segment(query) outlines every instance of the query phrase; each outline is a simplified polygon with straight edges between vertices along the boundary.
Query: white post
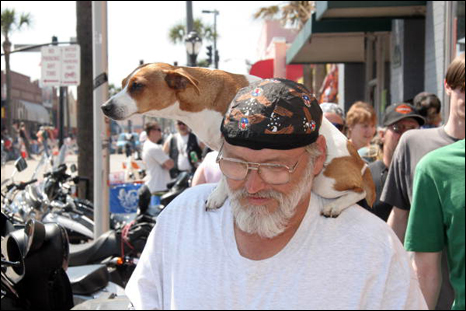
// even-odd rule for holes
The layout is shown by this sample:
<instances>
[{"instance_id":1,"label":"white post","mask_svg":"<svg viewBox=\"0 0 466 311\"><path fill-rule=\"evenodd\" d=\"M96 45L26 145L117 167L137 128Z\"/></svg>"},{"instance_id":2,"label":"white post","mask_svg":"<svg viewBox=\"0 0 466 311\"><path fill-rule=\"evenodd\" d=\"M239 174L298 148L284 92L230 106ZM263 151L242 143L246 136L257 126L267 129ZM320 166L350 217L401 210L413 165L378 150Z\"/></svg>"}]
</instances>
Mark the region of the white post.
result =
<instances>
[{"instance_id":1,"label":"white post","mask_svg":"<svg viewBox=\"0 0 466 311\"><path fill-rule=\"evenodd\" d=\"M93 104L94 114L94 216L94 238L96 239L105 232L109 230L109 188L108 184L109 168L109 154L108 150L109 134L109 121L104 116L100 107L108 98L108 77L107 79L108 65L107 36L107 1L92 1L93 21L93 66L94 88Z\"/></svg>"}]
</instances>

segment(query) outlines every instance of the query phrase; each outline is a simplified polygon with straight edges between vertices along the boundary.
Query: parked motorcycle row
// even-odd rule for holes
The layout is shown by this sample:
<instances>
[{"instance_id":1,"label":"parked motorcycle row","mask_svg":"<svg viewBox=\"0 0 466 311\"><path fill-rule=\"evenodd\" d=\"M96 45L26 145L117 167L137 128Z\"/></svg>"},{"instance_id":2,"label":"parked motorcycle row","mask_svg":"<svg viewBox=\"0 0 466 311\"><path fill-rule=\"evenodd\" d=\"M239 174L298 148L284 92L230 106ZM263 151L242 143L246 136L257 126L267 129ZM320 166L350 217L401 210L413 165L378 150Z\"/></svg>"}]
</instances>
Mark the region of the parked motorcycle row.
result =
<instances>
[{"instance_id":1,"label":"parked motorcycle row","mask_svg":"<svg viewBox=\"0 0 466 311\"><path fill-rule=\"evenodd\" d=\"M2 183L1 244L1 306L3 310L53 309L68 310L81 303L124 295L124 288L135 268L148 236L156 222L157 217L166 205L190 185L190 175L183 174L171 185L170 189L161 199L161 206L152 206L143 214L137 215L136 219L128 223L115 220L111 217L111 230L103 234L97 239L93 239L93 206L92 202L71 197L71 190L79 180L79 176L72 176L76 170L71 167L71 175L67 174L68 168L64 162L65 150L61 150L54 166L50 158L43 157L30 181L15 183L14 178L15 174L25 169L28 165L22 157L15 162L15 170L10 178ZM36 181L41 167L49 165L41 182ZM129 301L120 298L120 307L127 308Z\"/></svg>"}]
</instances>

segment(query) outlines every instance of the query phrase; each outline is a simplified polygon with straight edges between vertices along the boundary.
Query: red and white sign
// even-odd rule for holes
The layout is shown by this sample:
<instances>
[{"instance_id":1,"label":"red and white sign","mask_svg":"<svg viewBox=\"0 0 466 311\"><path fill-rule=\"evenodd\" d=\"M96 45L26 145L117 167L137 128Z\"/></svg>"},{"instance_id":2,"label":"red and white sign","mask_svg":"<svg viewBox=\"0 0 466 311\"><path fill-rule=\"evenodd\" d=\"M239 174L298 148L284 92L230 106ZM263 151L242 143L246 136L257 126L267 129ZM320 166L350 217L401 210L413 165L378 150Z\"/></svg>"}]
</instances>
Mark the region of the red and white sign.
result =
<instances>
[{"instance_id":1,"label":"red and white sign","mask_svg":"<svg viewBox=\"0 0 466 311\"><path fill-rule=\"evenodd\" d=\"M64 86L79 85L80 81L80 45L72 45L63 47L53 46L42 47L41 51L42 53L42 59L41 63L42 67L41 86Z\"/></svg>"},{"instance_id":2,"label":"red and white sign","mask_svg":"<svg viewBox=\"0 0 466 311\"><path fill-rule=\"evenodd\" d=\"M71 45L67 46L61 47L62 51L62 59L61 80L62 86L75 85L79 85L80 79L80 45Z\"/></svg>"},{"instance_id":3,"label":"red and white sign","mask_svg":"<svg viewBox=\"0 0 466 311\"><path fill-rule=\"evenodd\" d=\"M52 46L41 47L42 60L41 61L42 70L41 81L41 86L60 86L61 68L61 51L60 47Z\"/></svg>"}]
</instances>

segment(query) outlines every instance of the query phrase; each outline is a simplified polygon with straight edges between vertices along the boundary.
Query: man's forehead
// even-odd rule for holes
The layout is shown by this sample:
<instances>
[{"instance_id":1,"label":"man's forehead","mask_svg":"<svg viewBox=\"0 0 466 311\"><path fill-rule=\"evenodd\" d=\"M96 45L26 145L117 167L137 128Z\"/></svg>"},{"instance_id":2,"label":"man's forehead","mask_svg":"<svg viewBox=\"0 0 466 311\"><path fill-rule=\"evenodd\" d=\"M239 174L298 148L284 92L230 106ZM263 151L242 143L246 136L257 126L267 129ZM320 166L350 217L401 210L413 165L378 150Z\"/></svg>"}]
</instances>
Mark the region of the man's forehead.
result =
<instances>
[{"instance_id":1,"label":"man's forehead","mask_svg":"<svg viewBox=\"0 0 466 311\"><path fill-rule=\"evenodd\" d=\"M223 148L223 152L226 157L231 157L242 160L250 162L268 163L274 162L278 163L289 162L290 158L293 159L298 155L302 153L304 149L303 147L289 150L284 150L266 149L256 150L244 147L231 145L226 142L225 143Z\"/></svg>"},{"instance_id":2,"label":"man's forehead","mask_svg":"<svg viewBox=\"0 0 466 311\"><path fill-rule=\"evenodd\" d=\"M403 119L402 119L395 123L396 124L414 124L418 126L419 126L419 122L414 118L405 118Z\"/></svg>"}]
</instances>

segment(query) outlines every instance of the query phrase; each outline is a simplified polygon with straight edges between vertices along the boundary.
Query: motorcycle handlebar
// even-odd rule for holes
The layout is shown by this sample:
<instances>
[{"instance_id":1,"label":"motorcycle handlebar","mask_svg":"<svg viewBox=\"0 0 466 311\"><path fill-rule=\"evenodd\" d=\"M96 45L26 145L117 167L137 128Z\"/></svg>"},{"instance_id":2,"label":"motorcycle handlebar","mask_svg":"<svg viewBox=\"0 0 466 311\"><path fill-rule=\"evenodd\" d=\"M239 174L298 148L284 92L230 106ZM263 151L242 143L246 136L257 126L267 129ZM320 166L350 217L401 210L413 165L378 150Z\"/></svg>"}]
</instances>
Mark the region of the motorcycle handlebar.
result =
<instances>
[{"instance_id":1,"label":"motorcycle handlebar","mask_svg":"<svg viewBox=\"0 0 466 311\"><path fill-rule=\"evenodd\" d=\"M14 188L18 190L24 190L26 187L27 186L36 182L37 182L37 179L33 179L27 182L21 182L18 184L11 184L7 186L7 191L9 191Z\"/></svg>"}]
</instances>

